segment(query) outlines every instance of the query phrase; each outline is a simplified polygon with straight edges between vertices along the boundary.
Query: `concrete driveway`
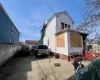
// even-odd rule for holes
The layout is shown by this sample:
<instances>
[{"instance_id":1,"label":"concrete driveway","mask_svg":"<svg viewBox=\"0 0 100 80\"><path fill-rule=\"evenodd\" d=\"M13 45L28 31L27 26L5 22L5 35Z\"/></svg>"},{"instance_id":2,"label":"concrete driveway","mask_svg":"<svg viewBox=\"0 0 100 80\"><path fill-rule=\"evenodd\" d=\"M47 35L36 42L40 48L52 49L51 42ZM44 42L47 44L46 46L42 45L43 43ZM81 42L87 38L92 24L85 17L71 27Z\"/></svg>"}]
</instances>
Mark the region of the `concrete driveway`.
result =
<instances>
[{"instance_id":1,"label":"concrete driveway","mask_svg":"<svg viewBox=\"0 0 100 80\"><path fill-rule=\"evenodd\" d=\"M28 57L18 58L14 59L7 64L7 66L1 71L0 75L2 76L0 80L66 80L71 76L74 74L74 69L71 63L69 63L66 61L60 59L48 58L41 58L37 59L32 56L30 56ZM56 63L60 63L60 65L56 66L54 64Z\"/></svg>"}]
</instances>

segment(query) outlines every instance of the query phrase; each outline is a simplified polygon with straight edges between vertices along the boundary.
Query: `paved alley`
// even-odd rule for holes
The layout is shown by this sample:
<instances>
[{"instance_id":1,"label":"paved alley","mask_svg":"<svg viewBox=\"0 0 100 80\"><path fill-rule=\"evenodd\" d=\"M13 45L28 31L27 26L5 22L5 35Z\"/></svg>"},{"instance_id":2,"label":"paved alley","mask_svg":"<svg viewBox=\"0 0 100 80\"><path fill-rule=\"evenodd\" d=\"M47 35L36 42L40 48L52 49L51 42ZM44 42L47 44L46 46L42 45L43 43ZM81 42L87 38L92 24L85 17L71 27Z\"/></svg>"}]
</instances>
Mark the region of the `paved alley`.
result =
<instances>
[{"instance_id":1,"label":"paved alley","mask_svg":"<svg viewBox=\"0 0 100 80\"><path fill-rule=\"evenodd\" d=\"M59 60L61 59L48 58L44 58L36 59L32 56L27 57L19 58L14 59L8 63L6 67L3 68L0 74L1 76L2 74L2 79L0 79L1 80L67 80L67 78L68 78L74 74L74 72L72 64L67 62L68 61ZM55 66L54 64L56 63L60 63L60 66Z\"/></svg>"}]
</instances>

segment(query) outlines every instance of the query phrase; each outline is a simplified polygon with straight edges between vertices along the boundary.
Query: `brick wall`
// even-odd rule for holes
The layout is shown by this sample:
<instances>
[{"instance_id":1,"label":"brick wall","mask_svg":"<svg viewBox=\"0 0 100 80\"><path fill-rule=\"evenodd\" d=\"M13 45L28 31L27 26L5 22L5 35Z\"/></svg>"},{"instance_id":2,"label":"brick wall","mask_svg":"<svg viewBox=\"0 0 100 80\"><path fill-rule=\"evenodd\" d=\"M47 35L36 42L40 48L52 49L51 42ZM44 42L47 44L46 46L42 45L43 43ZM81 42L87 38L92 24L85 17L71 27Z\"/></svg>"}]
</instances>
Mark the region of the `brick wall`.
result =
<instances>
[{"instance_id":1,"label":"brick wall","mask_svg":"<svg viewBox=\"0 0 100 80\"><path fill-rule=\"evenodd\" d=\"M12 57L13 57L13 56L16 52L17 51L21 49L21 46L17 45L11 45L7 44L9 45L5 44L0 44L0 67L7 61Z\"/></svg>"}]
</instances>

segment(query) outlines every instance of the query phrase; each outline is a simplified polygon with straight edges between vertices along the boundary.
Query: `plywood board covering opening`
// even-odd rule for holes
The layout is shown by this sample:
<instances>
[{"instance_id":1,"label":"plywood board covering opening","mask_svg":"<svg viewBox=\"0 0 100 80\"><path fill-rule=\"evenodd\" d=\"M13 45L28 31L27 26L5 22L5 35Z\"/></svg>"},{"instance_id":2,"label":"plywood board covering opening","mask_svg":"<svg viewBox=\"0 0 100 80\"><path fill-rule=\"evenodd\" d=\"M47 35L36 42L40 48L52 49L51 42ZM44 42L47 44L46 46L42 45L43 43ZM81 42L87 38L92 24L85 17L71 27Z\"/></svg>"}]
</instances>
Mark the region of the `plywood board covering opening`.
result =
<instances>
[{"instance_id":1,"label":"plywood board covering opening","mask_svg":"<svg viewBox=\"0 0 100 80\"><path fill-rule=\"evenodd\" d=\"M56 36L56 43L57 47L65 47L65 40L64 33L62 34L60 34Z\"/></svg>"},{"instance_id":2,"label":"plywood board covering opening","mask_svg":"<svg viewBox=\"0 0 100 80\"><path fill-rule=\"evenodd\" d=\"M74 33L70 33L70 39L71 47L82 47L82 36L80 34Z\"/></svg>"}]
</instances>

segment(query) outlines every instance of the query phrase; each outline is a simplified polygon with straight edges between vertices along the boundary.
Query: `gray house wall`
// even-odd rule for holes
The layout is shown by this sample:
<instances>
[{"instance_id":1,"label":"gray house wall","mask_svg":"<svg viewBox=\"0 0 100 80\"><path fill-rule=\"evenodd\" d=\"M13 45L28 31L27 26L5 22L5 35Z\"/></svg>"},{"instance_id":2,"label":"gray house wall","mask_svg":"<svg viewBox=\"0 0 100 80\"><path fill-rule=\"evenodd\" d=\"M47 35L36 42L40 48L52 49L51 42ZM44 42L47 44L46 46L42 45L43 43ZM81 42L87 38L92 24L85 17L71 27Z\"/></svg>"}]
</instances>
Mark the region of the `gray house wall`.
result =
<instances>
[{"instance_id":1,"label":"gray house wall","mask_svg":"<svg viewBox=\"0 0 100 80\"><path fill-rule=\"evenodd\" d=\"M20 33L19 32L11 20L7 14L4 10L3 7L0 7L0 43L5 44L7 44L11 42L11 43L16 44L19 42L19 35Z\"/></svg>"},{"instance_id":2,"label":"gray house wall","mask_svg":"<svg viewBox=\"0 0 100 80\"><path fill-rule=\"evenodd\" d=\"M0 9L0 43L1 41L1 7Z\"/></svg>"}]
</instances>

